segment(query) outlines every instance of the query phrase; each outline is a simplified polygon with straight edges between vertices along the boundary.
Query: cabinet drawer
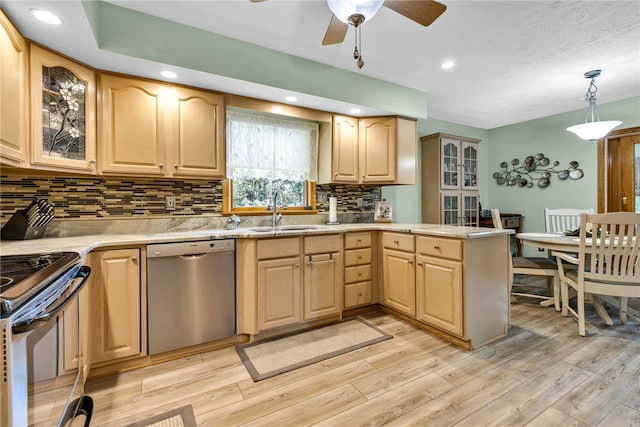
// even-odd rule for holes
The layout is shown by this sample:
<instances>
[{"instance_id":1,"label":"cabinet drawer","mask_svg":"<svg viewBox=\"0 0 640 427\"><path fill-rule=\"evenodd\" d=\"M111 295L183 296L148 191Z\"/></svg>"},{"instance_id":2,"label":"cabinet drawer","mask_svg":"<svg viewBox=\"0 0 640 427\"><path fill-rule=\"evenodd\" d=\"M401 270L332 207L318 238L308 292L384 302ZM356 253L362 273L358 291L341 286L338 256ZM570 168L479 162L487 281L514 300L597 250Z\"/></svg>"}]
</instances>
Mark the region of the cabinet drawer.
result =
<instances>
[{"instance_id":1,"label":"cabinet drawer","mask_svg":"<svg viewBox=\"0 0 640 427\"><path fill-rule=\"evenodd\" d=\"M345 234L345 249L354 249L367 247L371 246L371 232L352 232Z\"/></svg>"},{"instance_id":2,"label":"cabinet drawer","mask_svg":"<svg viewBox=\"0 0 640 427\"><path fill-rule=\"evenodd\" d=\"M410 252L414 252L414 239L413 235L409 234L394 233L390 232L385 232L382 239L383 245L386 248L404 251Z\"/></svg>"},{"instance_id":3,"label":"cabinet drawer","mask_svg":"<svg viewBox=\"0 0 640 427\"><path fill-rule=\"evenodd\" d=\"M371 264L366 264L368 265L363 265L345 268L345 283L350 283L368 280L372 279L371 278Z\"/></svg>"},{"instance_id":4,"label":"cabinet drawer","mask_svg":"<svg viewBox=\"0 0 640 427\"><path fill-rule=\"evenodd\" d=\"M323 253L338 252L341 250L341 242L340 235L321 235L319 236L312 236L304 237L304 253L308 255L309 254Z\"/></svg>"},{"instance_id":5,"label":"cabinet drawer","mask_svg":"<svg viewBox=\"0 0 640 427\"><path fill-rule=\"evenodd\" d=\"M258 259L264 259L281 258L293 256L299 256L300 252L299 242L299 238L295 237L296 238L270 239L257 241L257 255Z\"/></svg>"},{"instance_id":6,"label":"cabinet drawer","mask_svg":"<svg viewBox=\"0 0 640 427\"><path fill-rule=\"evenodd\" d=\"M345 266L349 266L365 264L369 264L371 261L371 248L366 248L364 249L354 249L345 251Z\"/></svg>"},{"instance_id":7,"label":"cabinet drawer","mask_svg":"<svg viewBox=\"0 0 640 427\"><path fill-rule=\"evenodd\" d=\"M457 260L462 260L462 241L450 239L429 237L418 237L417 248L418 246L418 253L427 255Z\"/></svg>"},{"instance_id":8,"label":"cabinet drawer","mask_svg":"<svg viewBox=\"0 0 640 427\"><path fill-rule=\"evenodd\" d=\"M516 228L520 226L520 220L517 218L502 218L503 229L504 228Z\"/></svg>"},{"instance_id":9,"label":"cabinet drawer","mask_svg":"<svg viewBox=\"0 0 640 427\"><path fill-rule=\"evenodd\" d=\"M371 281L361 282L357 283L349 284L345 286L345 297L344 295L345 308L348 308L360 305L371 304L372 300L371 289Z\"/></svg>"}]
</instances>

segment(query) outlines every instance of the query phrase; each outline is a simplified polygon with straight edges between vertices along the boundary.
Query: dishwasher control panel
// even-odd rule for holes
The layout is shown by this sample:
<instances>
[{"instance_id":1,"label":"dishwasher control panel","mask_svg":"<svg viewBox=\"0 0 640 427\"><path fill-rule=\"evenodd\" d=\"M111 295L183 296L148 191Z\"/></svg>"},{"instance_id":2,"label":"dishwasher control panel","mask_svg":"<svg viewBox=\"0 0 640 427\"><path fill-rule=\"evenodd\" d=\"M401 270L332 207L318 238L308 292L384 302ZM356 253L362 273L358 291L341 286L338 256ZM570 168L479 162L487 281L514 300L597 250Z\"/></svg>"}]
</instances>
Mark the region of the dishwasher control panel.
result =
<instances>
[{"instance_id":1,"label":"dishwasher control panel","mask_svg":"<svg viewBox=\"0 0 640 427\"><path fill-rule=\"evenodd\" d=\"M217 240L184 242L155 244L147 245L147 258L155 258L175 256L194 255L216 252L235 251L235 239L219 239Z\"/></svg>"}]
</instances>

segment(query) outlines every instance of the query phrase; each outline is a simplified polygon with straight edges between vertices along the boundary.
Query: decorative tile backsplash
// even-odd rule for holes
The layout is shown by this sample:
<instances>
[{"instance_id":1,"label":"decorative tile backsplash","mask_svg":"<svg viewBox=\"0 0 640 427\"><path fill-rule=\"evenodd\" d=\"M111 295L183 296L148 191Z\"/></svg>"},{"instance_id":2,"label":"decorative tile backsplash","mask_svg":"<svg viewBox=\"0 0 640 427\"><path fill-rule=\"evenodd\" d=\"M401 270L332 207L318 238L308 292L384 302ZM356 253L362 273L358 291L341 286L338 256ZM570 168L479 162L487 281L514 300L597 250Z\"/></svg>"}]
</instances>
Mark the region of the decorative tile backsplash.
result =
<instances>
[{"instance_id":1,"label":"decorative tile backsplash","mask_svg":"<svg viewBox=\"0 0 640 427\"><path fill-rule=\"evenodd\" d=\"M149 218L163 216L177 217L211 215L220 216L222 211L222 183L218 181L198 181L158 180L129 178L28 176L18 175L0 175L0 220L7 221L16 210L25 209L35 197L46 200L54 206L54 213L57 220L91 219ZM338 212L373 212L375 202L380 201L381 191L380 186L351 186L317 185L317 194L338 197ZM176 208L172 212L165 209L165 196L176 196ZM317 206L319 212L328 212L328 202L319 196ZM362 199L362 205L358 206L358 198Z\"/></svg>"}]
</instances>

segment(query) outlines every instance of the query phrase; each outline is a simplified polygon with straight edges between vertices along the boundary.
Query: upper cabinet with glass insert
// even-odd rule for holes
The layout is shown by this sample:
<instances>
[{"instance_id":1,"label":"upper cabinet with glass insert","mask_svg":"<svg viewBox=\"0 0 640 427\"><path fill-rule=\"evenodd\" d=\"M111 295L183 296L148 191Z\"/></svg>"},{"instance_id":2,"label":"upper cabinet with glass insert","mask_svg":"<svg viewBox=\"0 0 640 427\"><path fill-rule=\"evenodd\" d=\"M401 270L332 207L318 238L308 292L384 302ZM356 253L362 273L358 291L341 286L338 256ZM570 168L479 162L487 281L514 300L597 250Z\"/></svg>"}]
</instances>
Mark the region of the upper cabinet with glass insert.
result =
<instances>
[{"instance_id":1,"label":"upper cabinet with glass insert","mask_svg":"<svg viewBox=\"0 0 640 427\"><path fill-rule=\"evenodd\" d=\"M478 173L478 140L473 140L456 137L443 136L440 140L441 153L440 157L441 161L441 168L440 172L442 189L451 189L478 190L478 185L477 179Z\"/></svg>"},{"instance_id":2,"label":"upper cabinet with glass insert","mask_svg":"<svg viewBox=\"0 0 640 427\"><path fill-rule=\"evenodd\" d=\"M96 166L96 104L95 71L34 45L32 45L30 51L31 93L31 163L34 168L95 174L97 170Z\"/></svg>"}]
</instances>

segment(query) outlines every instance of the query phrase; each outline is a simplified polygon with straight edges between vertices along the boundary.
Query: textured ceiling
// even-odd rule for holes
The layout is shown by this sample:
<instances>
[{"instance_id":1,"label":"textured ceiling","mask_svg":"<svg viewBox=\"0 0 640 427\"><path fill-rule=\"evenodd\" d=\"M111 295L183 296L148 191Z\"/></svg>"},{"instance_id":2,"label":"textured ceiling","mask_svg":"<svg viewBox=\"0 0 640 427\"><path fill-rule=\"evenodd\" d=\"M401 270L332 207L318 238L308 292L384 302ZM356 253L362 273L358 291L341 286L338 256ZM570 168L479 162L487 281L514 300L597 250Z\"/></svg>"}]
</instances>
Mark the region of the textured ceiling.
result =
<instances>
[{"instance_id":1,"label":"textured ceiling","mask_svg":"<svg viewBox=\"0 0 640 427\"><path fill-rule=\"evenodd\" d=\"M423 27L384 7L362 27L364 67L358 70L353 59L353 29L349 30L343 45L322 46L321 41L331 15L325 1L294 1L272 0L255 3L245 0L223 1L184 1L114 1L110 3L281 52L354 73L379 79L428 93L428 117L488 129L587 107L582 98L588 85L583 72L600 67L604 71L597 81L599 104L640 95L640 1L440 1L447 6L446 12L431 26ZM81 3L77 0L59 1L2 0L2 8L26 37L99 68L148 76L162 65L99 49ZM279 100L287 88L221 78L186 69L180 72L179 82L216 89L221 83L229 92ZM347 101L334 102L316 94L308 96L297 86L301 105L342 112L351 105ZM63 28L52 29L34 21L27 12L32 7L48 8L64 18ZM442 70L439 65L449 59L456 62L454 69ZM262 58L256 58L256 67L260 67ZM375 111L364 108L363 115Z\"/></svg>"}]
</instances>

